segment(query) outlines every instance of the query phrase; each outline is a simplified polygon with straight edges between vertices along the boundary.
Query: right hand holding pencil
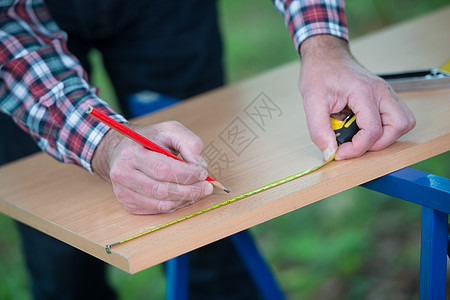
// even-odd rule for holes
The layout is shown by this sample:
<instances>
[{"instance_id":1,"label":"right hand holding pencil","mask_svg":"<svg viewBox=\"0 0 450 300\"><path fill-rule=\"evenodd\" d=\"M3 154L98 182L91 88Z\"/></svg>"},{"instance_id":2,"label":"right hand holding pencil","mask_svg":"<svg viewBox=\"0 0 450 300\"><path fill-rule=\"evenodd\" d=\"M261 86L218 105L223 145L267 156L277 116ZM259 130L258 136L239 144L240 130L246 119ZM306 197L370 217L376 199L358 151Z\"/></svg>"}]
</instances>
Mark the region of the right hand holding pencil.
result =
<instances>
[{"instance_id":1,"label":"right hand holding pencil","mask_svg":"<svg viewBox=\"0 0 450 300\"><path fill-rule=\"evenodd\" d=\"M159 153L147 149L114 130L110 130L105 136L94 154L92 162L94 172L106 180L111 182L116 196L119 201L128 212L135 214L150 214L167 213L196 202L212 193L213 189L212 184L205 180L207 176L206 163L202 156L203 146L201 139L188 129L175 120L151 125L132 128L162 147L175 154L179 152L186 162L178 161Z\"/></svg>"}]
</instances>

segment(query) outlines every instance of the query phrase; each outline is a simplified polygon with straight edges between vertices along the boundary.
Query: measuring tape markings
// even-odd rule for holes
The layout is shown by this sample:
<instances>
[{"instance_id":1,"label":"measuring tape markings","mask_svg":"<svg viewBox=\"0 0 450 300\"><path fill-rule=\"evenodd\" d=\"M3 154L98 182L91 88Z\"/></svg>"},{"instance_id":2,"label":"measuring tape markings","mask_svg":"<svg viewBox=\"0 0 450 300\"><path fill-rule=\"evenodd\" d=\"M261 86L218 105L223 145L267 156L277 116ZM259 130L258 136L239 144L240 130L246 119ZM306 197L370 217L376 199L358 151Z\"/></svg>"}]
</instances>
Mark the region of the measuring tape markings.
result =
<instances>
[{"instance_id":1,"label":"measuring tape markings","mask_svg":"<svg viewBox=\"0 0 450 300\"><path fill-rule=\"evenodd\" d=\"M287 177L242 194L219 203L174 220L135 235L114 243L105 246L106 251L109 255L111 252L111 247L118 245L156 231L196 216L201 214L234 202L272 188L291 181L308 174L322 167L332 161L336 155L337 149L332 157L327 161L317 166L307 170ZM351 140L353 136L358 132L359 128L356 123L356 116L352 113L343 121L331 118L331 122L332 128L335 132L337 140L339 145L347 141ZM450 60L448 60L439 68L445 72L450 72ZM347 138L349 140L339 140L339 138ZM344 137L343 133L345 133L345 137Z\"/></svg>"},{"instance_id":2,"label":"measuring tape markings","mask_svg":"<svg viewBox=\"0 0 450 300\"><path fill-rule=\"evenodd\" d=\"M293 175L287 177L242 194L216 204L195 212L179 218L160 225L138 234L132 236L111 244L106 245L105 248L106 251L109 255L111 252L111 247L121 244L148 234L175 224L194 217L201 214L229 204L248 197L256 194L291 181L308 174L322 167L330 162L334 159L336 152L328 161L327 161L317 166Z\"/></svg>"}]
</instances>

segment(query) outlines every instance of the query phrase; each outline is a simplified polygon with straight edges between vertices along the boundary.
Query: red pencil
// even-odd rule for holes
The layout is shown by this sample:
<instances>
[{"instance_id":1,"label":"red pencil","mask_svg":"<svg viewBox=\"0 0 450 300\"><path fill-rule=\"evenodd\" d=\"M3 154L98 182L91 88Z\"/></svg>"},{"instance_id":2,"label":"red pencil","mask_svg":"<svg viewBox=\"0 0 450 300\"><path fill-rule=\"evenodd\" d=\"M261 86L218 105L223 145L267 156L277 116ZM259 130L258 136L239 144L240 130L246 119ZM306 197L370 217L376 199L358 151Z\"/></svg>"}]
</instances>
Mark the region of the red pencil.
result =
<instances>
[{"instance_id":1,"label":"red pencil","mask_svg":"<svg viewBox=\"0 0 450 300\"><path fill-rule=\"evenodd\" d=\"M93 107L89 107L86 112L100 121L106 124L120 133L126 136L135 141L143 146L148 149L165 155L177 160L185 162L185 161L146 138L123 124L116 121ZM230 190L226 189L221 183L209 176L205 179L208 181L214 186L223 190L228 193L230 193Z\"/></svg>"}]
</instances>

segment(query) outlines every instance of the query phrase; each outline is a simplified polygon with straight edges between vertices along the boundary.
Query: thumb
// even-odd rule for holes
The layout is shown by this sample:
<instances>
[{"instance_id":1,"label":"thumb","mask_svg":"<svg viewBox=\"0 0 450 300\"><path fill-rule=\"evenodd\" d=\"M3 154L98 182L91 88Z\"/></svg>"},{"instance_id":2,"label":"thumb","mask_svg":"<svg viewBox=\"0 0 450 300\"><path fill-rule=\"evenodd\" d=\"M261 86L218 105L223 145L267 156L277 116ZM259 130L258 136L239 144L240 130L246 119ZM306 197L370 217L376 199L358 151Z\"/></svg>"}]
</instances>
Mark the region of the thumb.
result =
<instances>
[{"instance_id":1,"label":"thumb","mask_svg":"<svg viewBox=\"0 0 450 300\"><path fill-rule=\"evenodd\" d=\"M305 105L305 110L308 128L311 139L317 146L322 152L325 160L329 160L337 150L337 144L335 134L331 127L330 114L326 109L326 105L317 105L309 106ZM313 101L309 101L315 103L320 103Z\"/></svg>"}]
</instances>

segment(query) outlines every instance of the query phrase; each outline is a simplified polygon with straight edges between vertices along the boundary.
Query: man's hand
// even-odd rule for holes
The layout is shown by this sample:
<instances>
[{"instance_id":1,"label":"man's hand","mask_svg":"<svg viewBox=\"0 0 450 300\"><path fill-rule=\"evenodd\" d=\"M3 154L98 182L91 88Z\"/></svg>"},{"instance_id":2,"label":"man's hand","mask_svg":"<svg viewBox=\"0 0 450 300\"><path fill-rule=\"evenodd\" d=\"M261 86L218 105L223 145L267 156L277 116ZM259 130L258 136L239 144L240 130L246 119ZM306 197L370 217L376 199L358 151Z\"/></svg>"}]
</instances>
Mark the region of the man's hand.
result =
<instances>
[{"instance_id":1,"label":"man's hand","mask_svg":"<svg viewBox=\"0 0 450 300\"><path fill-rule=\"evenodd\" d=\"M111 182L116 196L119 201L128 212L136 214L153 214L170 212L182 207L193 203L212 193L213 185L205 180L207 176L206 163L202 157L203 145L201 139L178 122L170 121L152 125L133 128L138 132L160 146L174 153L179 152L187 163L182 162L153 151L148 150L130 139L112 130L107 133L97 148L92 161L94 172L106 180Z\"/></svg>"},{"instance_id":2,"label":"man's hand","mask_svg":"<svg viewBox=\"0 0 450 300\"><path fill-rule=\"evenodd\" d=\"M356 122L360 129L351 142L343 144L339 149L336 155L336 159L345 159L357 157L368 151L375 151L380 150L395 142L398 138L412 129L415 125L415 119L412 113L405 104L385 81L368 71L355 60L350 52L347 42L339 38L328 35L317 35L307 39L302 43L300 51L302 63L299 86L301 92L311 139L323 153L326 160L337 150L337 143L330 122L330 114L341 112L347 105L356 115Z\"/></svg>"}]
</instances>

